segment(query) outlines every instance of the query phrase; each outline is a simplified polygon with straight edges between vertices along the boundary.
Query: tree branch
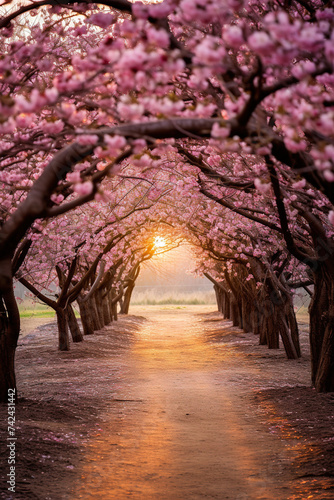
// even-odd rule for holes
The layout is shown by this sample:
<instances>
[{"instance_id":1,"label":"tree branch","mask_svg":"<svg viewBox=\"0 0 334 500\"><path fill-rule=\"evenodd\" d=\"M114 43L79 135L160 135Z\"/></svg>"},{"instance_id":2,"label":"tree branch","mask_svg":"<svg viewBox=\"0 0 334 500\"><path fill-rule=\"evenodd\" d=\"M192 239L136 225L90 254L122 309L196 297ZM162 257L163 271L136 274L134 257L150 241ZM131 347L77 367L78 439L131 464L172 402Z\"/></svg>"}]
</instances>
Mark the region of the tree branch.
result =
<instances>
[{"instance_id":1,"label":"tree branch","mask_svg":"<svg viewBox=\"0 0 334 500\"><path fill-rule=\"evenodd\" d=\"M40 300L50 307L56 310L57 307L57 303L45 295L41 292L33 285L24 278L19 276L18 280L31 292Z\"/></svg>"},{"instance_id":2,"label":"tree branch","mask_svg":"<svg viewBox=\"0 0 334 500\"><path fill-rule=\"evenodd\" d=\"M206 190L205 188L201 187L200 192L209 198L232 211L255 222L257 222L278 232L279 233L283 233L282 229L278 226L264 219L262 219L243 210L235 207L235 206L223 199L217 197Z\"/></svg>"},{"instance_id":3,"label":"tree branch","mask_svg":"<svg viewBox=\"0 0 334 500\"><path fill-rule=\"evenodd\" d=\"M295 256L298 260L302 261L307 261L310 265L315 264L316 260L311 257L300 250L295 243L289 228L288 220L284 204L277 173L272 162L267 155L265 158L275 196L278 213L281 225L282 232L288 249L291 254Z\"/></svg>"},{"instance_id":4,"label":"tree branch","mask_svg":"<svg viewBox=\"0 0 334 500\"><path fill-rule=\"evenodd\" d=\"M94 293L98 287L103 276L106 263L103 259L100 264L99 271L97 276L91 288L86 296L84 297L83 302L86 302Z\"/></svg>"}]
</instances>

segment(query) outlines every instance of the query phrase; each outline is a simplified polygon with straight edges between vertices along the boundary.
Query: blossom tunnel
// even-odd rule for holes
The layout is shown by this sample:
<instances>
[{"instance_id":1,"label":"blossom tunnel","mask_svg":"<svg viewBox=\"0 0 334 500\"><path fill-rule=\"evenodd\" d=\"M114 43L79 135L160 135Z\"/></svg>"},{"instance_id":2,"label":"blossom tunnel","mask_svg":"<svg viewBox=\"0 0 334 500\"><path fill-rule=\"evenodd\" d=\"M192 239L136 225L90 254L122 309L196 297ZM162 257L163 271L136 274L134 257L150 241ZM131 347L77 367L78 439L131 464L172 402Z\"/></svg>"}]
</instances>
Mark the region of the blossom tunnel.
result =
<instances>
[{"instance_id":1,"label":"blossom tunnel","mask_svg":"<svg viewBox=\"0 0 334 500\"><path fill-rule=\"evenodd\" d=\"M15 388L14 356L20 329L19 315L13 285L18 280L56 312L59 330L59 349L69 350L69 327L74 341L79 341L129 309L131 295L142 262L164 249L160 228L168 228L173 242L185 238L194 248L195 269L214 283L219 310L243 329L259 334L260 342L276 349L280 334L288 358L300 357L297 326L293 305L293 290L303 287L310 296L310 339L312 354L312 381L318 391L334 391L334 306L333 115L334 9L314 1L281 3L169 0L156 4L118 0L102 0L96 4L67 0L56 5L51 1L21 2L3 1L0 28L1 59L0 66L1 199L0 260L1 326L0 349L0 398L6 400L8 388ZM84 330L80 332L71 305L77 301Z\"/></svg>"}]
</instances>

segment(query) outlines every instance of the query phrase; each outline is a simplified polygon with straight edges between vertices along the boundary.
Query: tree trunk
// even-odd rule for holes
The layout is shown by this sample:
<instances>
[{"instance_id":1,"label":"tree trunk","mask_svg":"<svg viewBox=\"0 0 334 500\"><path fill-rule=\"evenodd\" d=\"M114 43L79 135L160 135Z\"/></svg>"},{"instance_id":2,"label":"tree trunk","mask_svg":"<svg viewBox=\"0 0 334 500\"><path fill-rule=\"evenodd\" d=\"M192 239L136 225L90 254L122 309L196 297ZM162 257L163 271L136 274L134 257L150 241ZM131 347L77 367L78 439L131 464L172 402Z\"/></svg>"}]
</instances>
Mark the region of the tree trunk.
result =
<instances>
[{"instance_id":1,"label":"tree trunk","mask_svg":"<svg viewBox=\"0 0 334 500\"><path fill-rule=\"evenodd\" d=\"M130 282L127 288L126 289L124 296L123 305L123 307L121 311L121 314L127 314L129 313L129 309L131 298L135 285L135 283Z\"/></svg>"},{"instance_id":2,"label":"tree trunk","mask_svg":"<svg viewBox=\"0 0 334 500\"><path fill-rule=\"evenodd\" d=\"M105 326L104 319L103 306L102 302L101 291L100 292L99 290L94 293L94 297L93 299L96 305L96 307L98 319L100 325L100 329L101 329Z\"/></svg>"},{"instance_id":3,"label":"tree trunk","mask_svg":"<svg viewBox=\"0 0 334 500\"><path fill-rule=\"evenodd\" d=\"M277 313L273 305L272 306L272 314L267 317L267 332L268 348L271 349L279 349L279 329L277 321Z\"/></svg>"},{"instance_id":4,"label":"tree trunk","mask_svg":"<svg viewBox=\"0 0 334 500\"><path fill-rule=\"evenodd\" d=\"M92 320L93 327L94 331L102 330L103 326L100 320L96 303L95 298L94 296L89 299L88 298L87 304L90 311L90 313Z\"/></svg>"},{"instance_id":5,"label":"tree trunk","mask_svg":"<svg viewBox=\"0 0 334 500\"><path fill-rule=\"evenodd\" d=\"M218 312L223 312L223 293L220 287L216 284L215 283L213 288L214 288L216 300Z\"/></svg>"},{"instance_id":6,"label":"tree trunk","mask_svg":"<svg viewBox=\"0 0 334 500\"><path fill-rule=\"evenodd\" d=\"M68 351L70 347L69 346L69 339L68 324L66 312L63 308L60 307L56 309L57 322L58 328L58 344L59 350L64 351Z\"/></svg>"},{"instance_id":7,"label":"tree trunk","mask_svg":"<svg viewBox=\"0 0 334 500\"><path fill-rule=\"evenodd\" d=\"M17 393L15 371L15 354L20 328L20 317L12 286L11 289L0 297L0 402L7 403L9 396L13 396L16 401L17 398Z\"/></svg>"},{"instance_id":8,"label":"tree trunk","mask_svg":"<svg viewBox=\"0 0 334 500\"><path fill-rule=\"evenodd\" d=\"M289 297L286 306L286 314L287 322L289 326L290 329L292 342L298 358L301 357L301 352L299 334L299 330L294 309L292 298Z\"/></svg>"},{"instance_id":9,"label":"tree trunk","mask_svg":"<svg viewBox=\"0 0 334 500\"><path fill-rule=\"evenodd\" d=\"M260 317L258 309L258 304L256 301L253 305L252 310L252 326L253 326L252 330L255 335L259 335L260 333Z\"/></svg>"},{"instance_id":10,"label":"tree trunk","mask_svg":"<svg viewBox=\"0 0 334 500\"><path fill-rule=\"evenodd\" d=\"M105 325L109 325L112 321L109 302L107 296L106 296L103 301L103 313L104 321Z\"/></svg>"},{"instance_id":11,"label":"tree trunk","mask_svg":"<svg viewBox=\"0 0 334 500\"><path fill-rule=\"evenodd\" d=\"M264 316L259 314L259 345L268 345L268 338L267 334L268 330L268 322L267 317Z\"/></svg>"},{"instance_id":12,"label":"tree trunk","mask_svg":"<svg viewBox=\"0 0 334 500\"><path fill-rule=\"evenodd\" d=\"M112 307L113 315L113 319L114 321L118 321L118 314L117 307L117 303L118 302L114 303Z\"/></svg>"},{"instance_id":13,"label":"tree trunk","mask_svg":"<svg viewBox=\"0 0 334 500\"><path fill-rule=\"evenodd\" d=\"M243 330L245 333L250 332L253 330L253 326L251 320L251 309L249 301L247 296L243 294L242 301L242 310L243 326Z\"/></svg>"},{"instance_id":14,"label":"tree trunk","mask_svg":"<svg viewBox=\"0 0 334 500\"><path fill-rule=\"evenodd\" d=\"M225 319L229 319L231 318L230 313L230 294L226 292L223 292L224 300L223 304L223 308L222 312L224 316Z\"/></svg>"},{"instance_id":15,"label":"tree trunk","mask_svg":"<svg viewBox=\"0 0 334 500\"><path fill-rule=\"evenodd\" d=\"M73 342L79 342L83 341L84 338L82 333L81 332L75 313L71 304L69 304L66 309L68 324L71 334Z\"/></svg>"},{"instance_id":16,"label":"tree trunk","mask_svg":"<svg viewBox=\"0 0 334 500\"><path fill-rule=\"evenodd\" d=\"M232 296L230 303L230 309L231 313L230 314L233 325L233 326L240 327L241 325L241 319L240 317L238 305L234 297Z\"/></svg>"},{"instance_id":17,"label":"tree trunk","mask_svg":"<svg viewBox=\"0 0 334 500\"><path fill-rule=\"evenodd\" d=\"M292 340L288 324L286 320L285 312L282 307L278 308L277 306L276 316L277 320L277 327L279 330L282 340L286 355L288 359L296 359L300 356L298 356Z\"/></svg>"},{"instance_id":18,"label":"tree trunk","mask_svg":"<svg viewBox=\"0 0 334 500\"><path fill-rule=\"evenodd\" d=\"M310 334L312 381L315 387L318 392L334 392L334 273L333 271L334 263L328 259L324 262L318 263L318 267L314 272L314 292L309 309L310 315Z\"/></svg>"},{"instance_id":19,"label":"tree trunk","mask_svg":"<svg viewBox=\"0 0 334 500\"><path fill-rule=\"evenodd\" d=\"M107 296L108 300L109 307L110 313L110 322L112 322L114 321L113 316L113 311L112 307L113 301L113 294L112 290L110 290Z\"/></svg>"},{"instance_id":20,"label":"tree trunk","mask_svg":"<svg viewBox=\"0 0 334 500\"><path fill-rule=\"evenodd\" d=\"M82 298L77 297L77 302L79 306L81 321L84 335L90 335L94 333L94 331L92 319L88 305L88 303L83 301Z\"/></svg>"}]
</instances>

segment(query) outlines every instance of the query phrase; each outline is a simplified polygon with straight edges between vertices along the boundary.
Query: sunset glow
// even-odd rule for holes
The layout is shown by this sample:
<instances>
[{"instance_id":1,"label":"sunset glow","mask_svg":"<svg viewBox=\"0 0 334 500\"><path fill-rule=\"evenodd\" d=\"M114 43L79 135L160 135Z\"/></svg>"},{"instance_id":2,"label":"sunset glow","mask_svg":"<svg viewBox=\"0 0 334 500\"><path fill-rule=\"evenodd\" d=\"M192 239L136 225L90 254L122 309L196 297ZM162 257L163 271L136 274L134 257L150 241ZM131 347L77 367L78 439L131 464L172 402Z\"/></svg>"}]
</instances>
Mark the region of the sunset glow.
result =
<instances>
[{"instance_id":1,"label":"sunset glow","mask_svg":"<svg viewBox=\"0 0 334 500\"><path fill-rule=\"evenodd\" d=\"M159 236L158 236L154 238L154 247L157 249L164 248L166 245L167 244L165 239L163 237Z\"/></svg>"}]
</instances>

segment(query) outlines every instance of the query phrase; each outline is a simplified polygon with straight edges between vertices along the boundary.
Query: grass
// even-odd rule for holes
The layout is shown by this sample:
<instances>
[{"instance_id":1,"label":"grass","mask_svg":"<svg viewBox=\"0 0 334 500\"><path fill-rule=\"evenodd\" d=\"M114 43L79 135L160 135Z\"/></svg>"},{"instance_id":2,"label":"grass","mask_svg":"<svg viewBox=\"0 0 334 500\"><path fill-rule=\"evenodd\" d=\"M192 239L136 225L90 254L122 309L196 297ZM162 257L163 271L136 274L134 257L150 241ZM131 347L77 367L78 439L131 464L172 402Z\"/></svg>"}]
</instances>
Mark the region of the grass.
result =
<instances>
[{"instance_id":1,"label":"grass","mask_svg":"<svg viewBox=\"0 0 334 500\"><path fill-rule=\"evenodd\" d=\"M54 310L46 305L35 302L27 299L19 304L20 318L53 318L55 314Z\"/></svg>"},{"instance_id":2,"label":"grass","mask_svg":"<svg viewBox=\"0 0 334 500\"><path fill-rule=\"evenodd\" d=\"M186 305L207 305L216 303L215 296L213 291L200 291L189 293L182 293L178 292L170 293L164 293L158 294L152 290L149 290L144 292L134 292L132 302L130 302L134 305L175 305L179 306Z\"/></svg>"},{"instance_id":3,"label":"grass","mask_svg":"<svg viewBox=\"0 0 334 500\"><path fill-rule=\"evenodd\" d=\"M33 309L26 309L28 310L20 311L20 317L23 318L32 318L30 317L39 318L53 318L55 314L55 312L51 309L47 311L37 311Z\"/></svg>"},{"instance_id":4,"label":"grass","mask_svg":"<svg viewBox=\"0 0 334 500\"><path fill-rule=\"evenodd\" d=\"M189 293L182 293L178 292L174 293L164 293L158 294L151 290L150 291L140 292L134 292L131 305L145 305L160 306L167 305L178 306L177 309L181 309L182 306L193 305L216 305L215 295L213 291L200 291ZM54 310L45 305L28 300L26 300L19 304L20 316L23 318L53 318L55 314ZM296 313L297 321L309 323L308 307L302 306L297 309ZM79 317L79 313L75 311L77 317Z\"/></svg>"}]
</instances>

